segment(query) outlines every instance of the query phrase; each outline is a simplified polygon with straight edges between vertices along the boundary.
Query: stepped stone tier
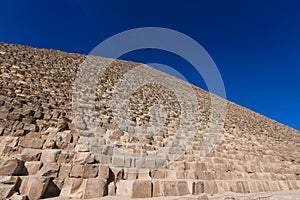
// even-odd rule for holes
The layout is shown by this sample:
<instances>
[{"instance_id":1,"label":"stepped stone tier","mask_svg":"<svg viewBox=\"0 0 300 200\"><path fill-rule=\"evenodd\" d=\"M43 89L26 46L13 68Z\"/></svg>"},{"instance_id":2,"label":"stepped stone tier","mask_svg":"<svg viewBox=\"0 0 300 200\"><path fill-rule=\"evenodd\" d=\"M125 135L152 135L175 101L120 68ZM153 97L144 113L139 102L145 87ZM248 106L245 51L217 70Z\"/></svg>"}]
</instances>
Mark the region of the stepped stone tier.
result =
<instances>
[{"instance_id":1,"label":"stepped stone tier","mask_svg":"<svg viewBox=\"0 0 300 200\"><path fill-rule=\"evenodd\" d=\"M98 73L93 71L85 77L77 75L85 69L83 64L88 56L47 49L40 49L10 44L0 43L0 199L27 199L31 200L52 198L63 199L127 199L131 198L176 199L266 199L300 199L300 135L298 131L263 116L161 72L140 64L121 60L113 61L101 74L95 88L88 88ZM130 81L140 82L141 77L136 73L141 72L148 80L155 75L158 80L174 81L178 86L171 89L159 81L143 85L128 95L122 96L121 81L133 71ZM225 119L217 123L222 127L217 134L209 130L213 115L212 98L217 102L216 106L225 105ZM197 103L189 96L183 95L181 100L176 96L176 92L184 94L186 87L193 88ZM88 64L97 66L113 60L94 56ZM179 103L185 98L190 99L186 108ZM84 92L90 89L96 89L91 97ZM189 121L191 115L196 116L196 121ZM185 127L178 136L176 131ZM209 141L213 148L206 146ZM193 104L198 107L188 107Z\"/></svg>"}]
</instances>

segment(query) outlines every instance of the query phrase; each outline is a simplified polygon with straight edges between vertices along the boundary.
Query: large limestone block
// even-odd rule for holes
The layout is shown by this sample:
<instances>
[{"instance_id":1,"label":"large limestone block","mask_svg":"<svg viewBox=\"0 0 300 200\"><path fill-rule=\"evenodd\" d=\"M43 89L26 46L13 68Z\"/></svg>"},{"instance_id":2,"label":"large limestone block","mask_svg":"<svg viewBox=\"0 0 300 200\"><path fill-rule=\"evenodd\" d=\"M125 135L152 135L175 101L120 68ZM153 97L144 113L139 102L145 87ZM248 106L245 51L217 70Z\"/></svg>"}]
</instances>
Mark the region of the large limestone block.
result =
<instances>
[{"instance_id":1,"label":"large limestone block","mask_svg":"<svg viewBox=\"0 0 300 200\"><path fill-rule=\"evenodd\" d=\"M28 161L30 162L25 162L25 166L27 170L28 174L29 175L33 175L37 174L39 170L40 170L42 166L42 162L38 161Z\"/></svg>"},{"instance_id":2,"label":"large limestone block","mask_svg":"<svg viewBox=\"0 0 300 200\"><path fill-rule=\"evenodd\" d=\"M45 163L41 169L38 173L41 177L42 176L52 178L56 178L58 176L59 168L59 164L57 163Z\"/></svg>"},{"instance_id":3,"label":"large limestone block","mask_svg":"<svg viewBox=\"0 0 300 200\"><path fill-rule=\"evenodd\" d=\"M153 197L159 197L163 196L163 192L162 185L160 180L154 180L153 182L152 180L153 188Z\"/></svg>"},{"instance_id":4,"label":"large limestone block","mask_svg":"<svg viewBox=\"0 0 300 200\"><path fill-rule=\"evenodd\" d=\"M12 158L14 159L1 159L0 162L0 175L4 176L17 175L22 175L26 173L24 169L25 169L23 161L16 158Z\"/></svg>"},{"instance_id":5,"label":"large limestone block","mask_svg":"<svg viewBox=\"0 0 300 200\"><path fill-rule=\"evenodd\" d=\"M162 184L163 196L178 196L177 188L176 185L176 181L163 181Z\"/></svg>"},{"instance_id":6,"label":"large limestone block","mask_svg":"<svg viewBox=\"0 0 300 200\"><path fill-rule=\"evenodd\" d=\"M39 161L42 153L42 151L38 149L24 148L23 150L22 148L21 156L22 160L29 161Z\"/></svg>"},{"instance_id":7,"label":"large limestone block","mask_svg":"<svg viewBox=\"0 0 300 200\"><path fill-rule=\"evenodd\" d=\"M240 193L250 193L250 190L247 182L245 181L238 181L237 184L237 192Z\"/></svg>"},{"instance_id":8,"label":"large limestone block","mask_svg":"<svg viewBox=\"0 0 300 200\"><path fill-rule=\"evenodd\" d=\"M83 197L86 184L86 179L74 178L67 178L64 183L60 194L60 198L62 199L66 198L66 199L70 198L77 199L82 199Z\"/></svg>"},{"instance_id":9,"label":"large limestone block","mask_svg":"<svg viewBox=\"0 0 300 200\"><path fill-rule=\"evenodd\" d=\"M116 183L116 194L117 196L130 197L132 196L132 192L134 180L121 180Z\"/></svg>"},{"instance_id":10,"label":"large limestone block","mask_svg":"<svg viewBox=\"0 0 300 200\"><path fill-rule=\"evenodd\" d=\"M193 187L193 193L192 191L193 195L196 195L204 193L204 182L202 181L196 181L198 182L194 182Z\"/></svg>"},{"instance_id":11,"label":"large limestone block","mask_svg":"<svg viewBox=\"0 0 300 200\"><path fill-rule=\"evenodd\" d=\"M61 149L65 149L68 145L69 144L71 143L72 139L72 135L70 130L66 130L68 131L59 132L57 133L56 138L56 146Z\"/></svg>"},{"instance_id":12,"label":"large limestone block","mask_svg":"<svg viewBox=\"0 0 300 200\"><path fill-rule=\"evenodd\" d=\"M218 187L215 181L205 181L204 184L204 193L209 194L217 194L218 192Z\"/></svg>"},{"instance_id":13,"label":"large limestone block","mask_svg":"<svg viewBox=\"0 0 300 200\"><path fill-rule=\"evenodd\" d=\"M87 199L103 197L103 196L107 195L107 184L106 180L101 179L97 178L88 179L74 178L67 178L65 181L60 194L60 198L62 199L66 198L79 199Z\"/></svg>"},{"instance_id":14,"label":"large limestone block","mask_svg":"<svg viewBox=\"0 0 300 200\"><path fill-rule=\"evenodd\" d=\"M22 180L20 188L20 194L22 195L26 195L29 199L30 200L36 200L40 199L46 190L50 179L49 178L35 177L21 177Z\"/></svg>"},{"instance_id":15,"label":"large limestone block","mask_svg":"<svg viewBox=\"0 0 300 200\"><path fill-rule=\"evenodd\" d=\"M17 145L18 141L19 138L17 137L4 136L0 136L0 145L12 147L15 147Z\"/></svg>"},{"instance_id":16,"label":"large limestone block","mask_svg":"<svg viewBox=\"0 0 300 200\"><path fill-rule=\"evenodd\" d=\"M59 155L61 151L56 149L51 149L47 150L43 150L41 156L40 161L44 162L45 163L53 163L57 162L58 156Z\"/></svg>"},{"instance_id":17,"label":"large limestone block","mask_svg":"<svg viewBox=\"0 0 300 200\"><path fill-rule=\"evenodd\" d=\"M99 166L98 177L102 179L108 179L109 177L109 173L110 171L108 166L106 165L99 164Z\"/></svg>"},{"instance_id":18,"label":"large limestone block","mask_svg":"<svg viewBox=\"0 0 300 200\"><path fill-rule=\"evenodd\" d=\"M177 181L177 186L178 196L182 196L185 195L190 194L190 193L187 181Z\"/></svg>"},{"instance_id":19,"label":"large limestone block","mask_svg":"<svg viewBox=\"0 0 300 200\"><path fill-rule=\"evenodd\" d=\"M152 183L153 182L149 181L138 180L133 183L132 194L131 198L143 198L152 197Z\"/></svg>"},{"instance_id":20,"label":"large limestone block","mask_svg":"<svg viewBox=\"0 0 300 200\"><path fill-rule=\"evenodd\" d=\"M84 165L73 165L71 170L70 177L75 178L82 178L84 174Z\"/></svg>"},{"instance_id":21,"label":"large limestone block","mask_svg":"<svg viewBox=\"0 0 300 200\"><path fill-rule=\"evenodd\" d=\"M90 154L92 153L86 152L77 152L75 156L74 163L75 164L90 164L94 162L94 155Z\"/></svg>"},{"instance_id":22,"label":"large limestone block","mask_svg":"<svg viewBox=\"0 0 300 200\"><path fill-rule=\"evenodd\" d=\"M87 179L86 186L83 197L85 199L97 198L102 197L106 195L107 195L107 184L106 180L101 179L97 178L89 178L91 179Z\"/></svg>"},{"instance_id":23,"label":"large limestone block","mask_svg":"<svg viewBox=\"0 0 300 200\"><path fill-rule=\"evenodd\" d=\"M45 141L43 139L37 138L31 138L25 137L20 139L19 144L20 146L26 148L41 149L43 146Z\"/></svg>"},{"instance_id":24,"label":"large limestone block","mask_svg":"<svg viewBox=\"0 0 300 200\"><path fill-rule=\"evenodd\" d=\"M0 176L0 199L4 199L8 197L13 194L13 192L15 188L19 181L19 177L13 176Z\"/></svg>"},{"instance_id":25,"label":"large limestone block","mask_svg":"<svg viewBox=\"0 0 300 200\"><path fill-rule=\"evenodd\" d=\"M88 164L84 166L83 178L95 178L98 174L99 169L99 165L95 164Z\"/></svg>"},{"instance_id":26,"label":"large limestone block","mask_svg":"<svg viewBox=\"0 0 300 200\"><path fill-rule=\"evenodd\" d=\"M70 174L72 167L72 165L70 164L61 164L60 167L59 173L58 177L61 178L68 178Z\"/></svg>"}]
</instances>

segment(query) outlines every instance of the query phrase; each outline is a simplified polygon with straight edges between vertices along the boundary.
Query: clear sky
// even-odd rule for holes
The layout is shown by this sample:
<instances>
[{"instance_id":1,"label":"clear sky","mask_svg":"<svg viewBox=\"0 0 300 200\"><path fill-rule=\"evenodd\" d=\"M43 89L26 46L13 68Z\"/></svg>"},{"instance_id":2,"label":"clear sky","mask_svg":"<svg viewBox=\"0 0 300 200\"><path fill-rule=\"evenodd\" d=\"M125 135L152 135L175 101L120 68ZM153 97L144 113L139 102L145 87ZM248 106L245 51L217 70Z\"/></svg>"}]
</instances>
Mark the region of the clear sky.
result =
<instances>
[{"instance_id":1,"label":"clear sky","mask_svg":"<svg viewBox=\"0 0 300 200\"><path fill-rule=\"evenodd\" d=\"M226 89L228 99L280 122L300 130L300 25L300 2L296 0L196 0L183 1L153 0L149 1L135 0L106 0L99 1L87 0L36 0L20 1L12 0L6 1L0 0L0 41L5 42L88 54L93 48L108 37L125 30L140 27L150 26L170 28L186 34L196 40L207 50L220 70ZM201 87L206 88L201 78L193 76L189 69L189 63L168 52L147 49L130 53L122 58L145 63L156 62L168 65L182 72L190 82Z\"/></svg>"}]
</instances>

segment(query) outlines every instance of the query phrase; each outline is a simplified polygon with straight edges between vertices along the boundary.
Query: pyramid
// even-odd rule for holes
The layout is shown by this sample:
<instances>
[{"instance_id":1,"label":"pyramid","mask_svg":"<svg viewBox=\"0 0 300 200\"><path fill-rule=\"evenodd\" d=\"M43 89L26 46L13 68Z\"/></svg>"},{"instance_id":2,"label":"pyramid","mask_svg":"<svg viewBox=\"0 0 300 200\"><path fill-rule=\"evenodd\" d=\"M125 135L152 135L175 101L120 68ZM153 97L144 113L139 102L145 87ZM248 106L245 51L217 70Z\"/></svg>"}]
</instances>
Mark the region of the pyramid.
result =
<instances>
[{"instance_id":1,"label":"pyramid","mask_svg":"<svg viewBox=\"0 0 300 200\"><path fill-rule=\"evenodd\" d=\"M129 199L133 198L170 199L300 199L300 135L298 131L224 99L183 81L140 63L89 56L46 49L40 49L4 43L0 43L0 195L0 199Z\"/></svg>"}]
</instances>

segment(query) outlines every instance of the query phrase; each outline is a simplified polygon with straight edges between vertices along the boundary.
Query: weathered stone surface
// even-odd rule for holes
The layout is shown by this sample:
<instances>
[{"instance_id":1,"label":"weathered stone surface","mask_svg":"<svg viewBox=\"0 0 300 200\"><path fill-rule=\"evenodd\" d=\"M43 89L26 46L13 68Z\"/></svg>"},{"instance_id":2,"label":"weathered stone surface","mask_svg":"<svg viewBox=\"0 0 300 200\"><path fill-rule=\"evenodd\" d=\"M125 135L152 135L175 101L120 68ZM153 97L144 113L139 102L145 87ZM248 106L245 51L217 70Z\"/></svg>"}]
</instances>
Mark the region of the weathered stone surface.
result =
<instances>
[{"instance_id":1,"label":"weathered stone surface","mask_svg":"<svg viewBox=\"0 0 300 200\"><path fill-rule=\"evenodd\" d=\"M83 179L67 178L62 189L60 197L63 198L85 199L93 198L97 198L105 196L107 193L107 185L106 180L101 179L97 178L87 179Z\"/></svg>"},{"instance_id":2,"label":"weathered stone surface","mask_svg":"<svg viewBox=\"0 0 300 200\"><path fill-rule=\"evenodd\" d=\"M71 170L70 177L75 178L82 178L84 173L84 165L73 165Z\"/></svg>"},{"instance_id":3,"label":"weathered stone surface","mask_svg":"<svg viewBox=\"0 0 300 200\"><path fill-rule=\"evenodd\" d=\"M28 173L28 175L34 175L38 173L38 172L41 168L43 164L41 163L43 162L37 161L27 161L29 162L25 162L25 166Z\"/></svg>"},{"instance_id":4,"label":"weathered stone surface","mask_svg":"<svg viewBox=\"0 0 300 200\"><path fill-rule=\"evenodd\" d=\"M204 193L209 194L217 194L219 192L218 189L217 185L215 181L205 181L204 184Z\"/></svg>"},{"instance_id":5,"label":"weathered stone surface","mask_svg":"<svg viewBox=\"0 0 300 200\"><path fill-rule=\"evenodd\" d=\"M95 178L98 174L99 169L99 165L95 164L88 164L84 166L83 178Z\"/></svg>"},{"instance_id":6,"label":"weathered stone surface","mask_svg":"<svg viewBox=\"0 0 300 200\"><path fill-rule=\"evenodd\" d=\"M27 196L29 200L36 200L40 199L43 195L48 185L50 179L49 178L35 177L21 177L22 180L20 188L20 193L21 195L25 195Z\"/></svg>"},{"instance_id":7,"label":"weathered stone surface","mask_svg":"<svg viewBox=\"0 0 300 200\"><path fill-rule=\"evenodd\" d=\"M132 180L121 180L117 182L116 183L116 194L117 196L132 197L133 185L134 181Z\"/></svg>"},{"instance_id":8,"label":"weathered stone surface","mask_svg":"<svg viewBox=\"0 0 300 200\"><path fill-rule=\"evenodd\" d=\"M39 161L42 153L42 151L37 149L24 148L22 151L21 156L22 160L29 161Z\"/></svg>"},{"instance_id":9,"label":"weathered stone surface","mask_svg":"<svg viewBox=\"0 0 300 200\"><path fill-rule=\"evenodd\" d=\"M194 182L193 187L193 194L196 195L204 193L204 182L202 181L196 181L198 182Z\"/></svg>"},{"instance_id":10,"label":"weathered stone surface","mask_svg":"<svg viewBox=\"0 0 300 200\"><path fill-rule=\"evenodd\" d=\"M107 184L106 180L101 179L97 178L88 178L86 184L86 188L85 188L83 197L84 199L97 198L102 197L106 195L107 195Z\"/></svg>"},{"instance_id":11,"label":"weathered stone surface","mask_svg":"<svg viewBox=\"0 0 300 200\"><path fill-rule=\"evenodd\" d=\"M37 173L41 176L45 177L54 178L58 177L59 168L59 164L57 163L44 163L41 169L41 170Z\"/></svg>"},{"instance_id":12,"label":"weathered stone surface","mask_svg":"<svg viewBox=\"0 0 300 200\"><path fill-rule=\"evenodd\" d=\"M1 159L0 162L0 175L3 176L18 175L22 175L26 174L25 168L24 166L24 162L21 160L14 158L16 159Z\"/></svg>"},{"instance_id":13,"label":"weathered stone surface","mask_svg":"<svg viewBox=\"0 0 300 200\"><path fill-rule=\"evenodd\" d=\"M65 149L68 145L69 144L70 144L72 139L72 135L70 130L66 130L68 131L59 132L57 133L56 138L56 146L61 149Z\"/></svg>"},{"instance_id":14,"label":"weathered stone surface","mask_svg":"<svg viewBox=\"0 0 300 200\"><path fill-rule=\"evenodd\" d=\"M214 97L198 88L192 86L199 102L199 111L192 108L183 108L178 102L177 92L185 94L184 86L177 82L173 91L158 84L146 84L130 95L126 125L121 128L114 117L112 99L121 77L139 64L122 61L115 61L100 78L95 94L95 99L90 103L86 92L91 88L81 88L73 89L79 65L85 60L86 56L45 49L41 50L33 48L0 43L0 59L0 174L24 178L21 186L15 182L0 185L0 200L12 194L18 199L24 198L26 194L18 194L19 189L34 199L55 197L80 199L85 198L97 198L107 194L132 197L141 196L152 196L157 197L173 195L177 196L193 194L199 199L208 199L201 193L211 195L226 193L242 194L300 190L299 150L300 136L299 132L225 100ZM209 143L205 140L218 135L208 134L212 111L211 107L212 99L216 99L216 106L226 103L227 113L218 143L207 156L202 159L198 156L202 146ZM191 139L176 162L172 162L172 154L177 148L169 149L168 153L157 151L176 144L176 140ZM155 75L153 80L163 79L170 83L174 79L145 66L145 77L149 74ZM72 107L75 95L84 96L76 108ZM200 119L196 122L192 122L182 115L185 111L188 116L196 115ZM93 63L102 65L108 59L95 57ZM163 116L154 108L158 104L163 105ZM91 72L89 77L81 77L80 81L84 83L96 73ZM90 115L90 109L95 109L97 117L95 121ZM176 134L179 127L183 128L186 135L180 136ZM103 131L91 130L88 121ZM117 105L126 108L125 101L119 101ZM80 121L75 120L74 113L78 113ZM140 81L139 76L134 76L133 84L135 79ZM123 153L134 154L138 156L128 156ZM22 161L25 165L21 171Z\"/></svg>"},{"instance_id":15,"label":"weathered stone surface","mask_svg":"<svg viewBox=\"0 0 300 200\"><path fill-rule=\"evenodd\" d=\"M60 167L59 175L57 175L61 178L68 178L70 174L72 167L72 165L70 164L61 164Z\"/></svg>"},{"instance_id":16,"label":"weathered stone surface","mask_svg":"<svg viewBox=\"0 0 300 200\"><path fill-rule=\"evenodd\" d=\"M68 178L65 181L61 191L60 198L65 198L82 199L83 197L86 183L86 179Z\"/></svg>"},{"instance_id":17,"label":"weathered stone surface","mask_svg":"<svg viewBox=\"0 0 300 200\"><path fill-rule=\"evenodd\" d=\"M94 155L93 155L89 152L79 152L75 154L74 164L90 164L94 162Z\"/></svg>"},{"instance_id":18,"label":"weathered stone surface","mask_svg":"<svg viewBox=\"0 0 300 200\"><path fill-rule=\"evenodd\" d=\"M45 163L53 163L57 162L58 156L61 151L56 149L51 150L53 149L49 150L43 150L41 156L40 161L41 161Z\"/></svg>"},{"instance_id":19,"label":"weathered stone surface","mask_svg":"<svg viewBox=\"0 0 300 200\"><path fill-rule=\"evenodd\" d=\"M132 198L147 198L152 197L152 183L153 182L149 181L138 180L134 182L132 188Z\"/></svg>"},{"instance_id":20,"label":"weathered stone surface","mask_svg":"<svg viewBox=\"0 0 300 200\"><path fill-rule=\"evenodd\" d=\"M0 176L0 198L4 198L3 199L10 197L13 194L14 190L19 183L19 177L15 176Z\"/></svg>"},{"instance_id":21,"label":"weathered stone surface","mask_svg":"<svg viewBox=\"0 0 300 200\"><path fill-rule=\"evenodd\" d=\"M26 148L41 149L43 146L45 141L43 139L37 138L21 138L19 144L22 147Z\"/></svg>"}]
</instances>

